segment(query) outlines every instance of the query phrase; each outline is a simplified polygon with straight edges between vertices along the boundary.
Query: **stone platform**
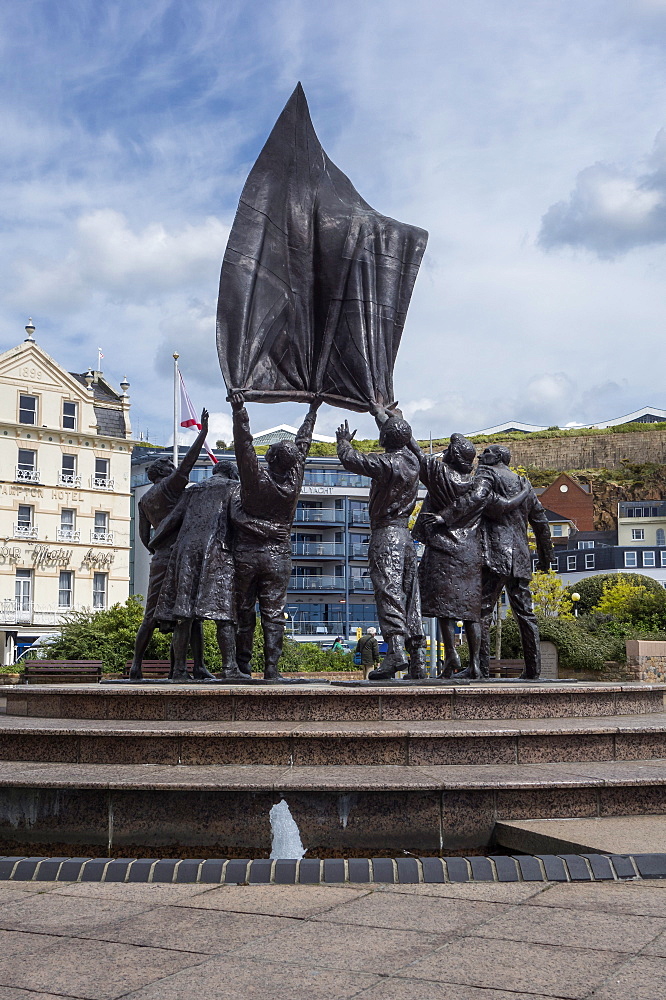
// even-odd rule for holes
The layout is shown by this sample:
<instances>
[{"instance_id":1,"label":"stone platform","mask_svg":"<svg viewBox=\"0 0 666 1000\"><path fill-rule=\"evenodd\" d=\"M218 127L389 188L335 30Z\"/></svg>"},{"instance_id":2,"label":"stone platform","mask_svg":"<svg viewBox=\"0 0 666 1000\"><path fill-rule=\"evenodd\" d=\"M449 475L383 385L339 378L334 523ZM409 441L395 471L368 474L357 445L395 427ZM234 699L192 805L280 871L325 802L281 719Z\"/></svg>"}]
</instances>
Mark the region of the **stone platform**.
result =
<instances>
[{"instance_id":1,"label":"stone platform","mask_svg":"<svg viewBox=\"0 0 666 1000\"><path fill-rule=\"evenodd\" d=\"M492 846L496 824L520 820L610 817L666 813L666 720L663 685L617 684L506 684L455 687L345 688L311 684L280 687L38 685L0 688L8 713L0 719L0 843L6 853L21 853L19 845L58 845L62 853L114 852L179 856L260 857L270 850L269 808L284 797L310 855L335 856L485 851Z\"/></svg>"}]
</instances>

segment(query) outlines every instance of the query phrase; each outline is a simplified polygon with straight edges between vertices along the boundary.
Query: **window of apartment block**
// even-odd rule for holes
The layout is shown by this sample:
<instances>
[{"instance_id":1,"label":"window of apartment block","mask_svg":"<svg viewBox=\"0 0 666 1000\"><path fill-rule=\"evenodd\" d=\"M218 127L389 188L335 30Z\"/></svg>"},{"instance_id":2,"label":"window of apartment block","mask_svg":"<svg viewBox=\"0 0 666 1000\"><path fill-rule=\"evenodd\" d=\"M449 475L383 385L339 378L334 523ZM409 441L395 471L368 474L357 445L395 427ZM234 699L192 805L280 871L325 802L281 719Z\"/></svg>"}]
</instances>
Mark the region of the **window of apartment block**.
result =
<instances>
[{"instance_id":1,"label":"window of apartment block","mask_svg":"<svg viewBox=\"0 0 666 1000\"><path fill-rule=\"evenodd\" d=\"M38 400L35 396L19 394L19 423L24 424L33 425L37 425Z\"/></svg>"},{"instance_id":2,"label":"window of apartment block","mask_svg":"<svg viewBox=\"0 0 666 1000\"><path fill-rule=\"evenodd\" d=\"M632 540L644 540L645 536L645 530L642 528L632 528Z\"/></svg>"},{"instance_id":3,"label":"window of apartment block","mask_svg":"<svg viewBox=\"0 0 666 1000\"><path fill-rule=\"evenodd\" d=\"M585 569L595 569L595 555L592 553L585 553Z\"/></svg>"},{"instance_id":4,"label":"window of apartment block","mask_svg":"<svg viewBox=\"0 0 666 1000\"><path fill-rule=\"evenodd\" d=\"M625 568L636 567L637 565L637 553L634 551L626 551L624 555L624 564Z\"/></svg>"},{"instance_id":5,"label":"window of apartment block","mask_svg":"<svg viewBox=\"0 0 666 1000\"><path fill-rule=\"evenodd\" d=\"M29 611L32 598L32 571L24 569L16 569L15 586L15 606L17 611Z\"/></svg>"},{"instance_id":6,"label":"window of apartment block","mask_svg":"<svg viewBox=\"0 0 666 1000\"><path fill-rule=\"evenodd\" d=\"M563 537L563 524L552 524L552 535L555 537Z\"/></svg>"},{"instance_id":7,"label":"window of apartment block","mask_svg":"<svg viewBox=\"0 0 666 1000\"><path fill-rule=\"evenodd\" d=\"M20 448L18 451L18 470L25 472L34 472L36 469L36 451Z\"/></svg>"},{"instance_id":8,"label":"window of apartment block","mask_svg":"<svg viewBox=\"0 0 666 1000\"><path fill-rule=\"evenodd\" d=\"M95 573L93 579L93 609L102 609L106 608L107 592L107 573Z\"/></svg>"},{"instance_id":9,"label":"window of apartment block","mask_svg":"<svg viewBox=\"0 0 666 1000\"><path fill-rule=\"evenodd\" d=\"M594 540L585 540L583 541L579 541L577 544L578 549L589 549L594 548Z\"/></svg>"},{"instance_id":10,"label":"window of apartment block","mask_svg":"<svg viewBox=\"0 0 666 1000\"><path fill-rule=\"evenodd\" d=\"M77 430L77 403L75 402L65 400L63 403L63 412L62 423L64 429Z\"/></svg>"},{"instance_id":11,"label":"window of apartment block","mask_svg":"<svg viewBox=\"0 0 666 1000\"><path fill-rule=\"evenodd\" d=\"M576 556L567 556L567 571L575 571L576 569L577 561Z\"/></svg>"},{"instance_id":12,"label":"window of apartment block","mask_svg":"<svg viewBox=\"0 0 666 1000\"><path fill-rule=\"evenodd\" d=\"M19 528L30 528L33 524L34 507L27 505L18 505L17 522Z\"/></svg>"},{"instance_id":13,"label":"window of apartment block","mask_svg":"<svg viewBox=\"0 0 666 1000\"><path fill-rule=\"evenodd\" d=\"M656 545L661 546L666 545L666 534L664 529L660 528L656 530Z\"/></svg>"},{"instance_id":14,"label":"window of apartment block","mask_svg":"<svg viewBox=\"0 0 666 1000\"><path fill-rule=\"evenodd\" d=\"M654 567L656 563L655 559L655 555L654 551L646 551L642 553L643 557L643 567Z\"/></svg>"},{"instance_id":15,"label":"window of apartment block","mask_svg":"<svg viewBox=\"0 0 666 1000\"><path fill-rule=\"evenodd\" d=\"M61 608L72 608L73 586L73 571L60 571L59 578L59 593L58 606Z\"/></svg>"},{"instance_id":16,"label":"window of apartment block","mask_svg":"<svg viewBox=\"0 0 666 1000\"><path fill-rule=\"evenodd\" d=\"M553 571L557 572L559 569L559 558L554 558L550 563L550 567Z\"/></svg>"}]
</instances>

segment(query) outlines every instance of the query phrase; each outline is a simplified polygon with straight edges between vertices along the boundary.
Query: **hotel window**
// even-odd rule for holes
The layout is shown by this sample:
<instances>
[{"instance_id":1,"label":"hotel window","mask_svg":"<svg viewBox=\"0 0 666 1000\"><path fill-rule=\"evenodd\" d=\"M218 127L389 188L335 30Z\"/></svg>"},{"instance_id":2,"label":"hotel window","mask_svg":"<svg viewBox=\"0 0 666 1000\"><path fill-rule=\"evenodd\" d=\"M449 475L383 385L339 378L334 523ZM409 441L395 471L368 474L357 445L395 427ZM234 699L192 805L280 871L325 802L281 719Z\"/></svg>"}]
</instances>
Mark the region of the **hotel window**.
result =
<instances>
[{"instance_id":1,"label":"hotel window","mask_svg":"<svg viewBox=\"0 0 666 1000\"><path fill-rule=\"evenodd\" d=\"M594 548L594 540L586 540L584 541L580 541L576 544L578 549L589 549Z\"/></svg>"},{"instance_id":2,"label":"hotel window","mask_svg":"<svg viewBox=\"0 0 666 1000\"><path fill-rule=\"evenodd\" d=\"M107 573L95 573L93 579L93 609L97 610L106 608L107 590Z\"/></svg>"},{"instance_id":3,"label":"hotel window","mask_svg":"<svg viewBox=\"0 0 666 1000\"><path fill-rule=\"evenodd\" d=\"M32 598L32 571L23 569L16 570L15 585L15 607L17 611L29 611Z\"/></svg>"},{"instance_id":4,"label":"hotel window","mask_svg":"<svg viewBox=\"0 0 666 1000\"><path fill-rule=\"evenodd\" d=\"M72 608L73 583L73 571L61 571L59 575L59 597L58 604L60 608Z\"/></svg>"},{"instance_id":5,"label":"hotel window","mask_svg":"<svg viewBox=\"0 0 666 1000\"><path fill-rule=\"evenodd\" d=\"M563 537L563 524L552 524L552 535L555 537Z\"/></svg>"},{"instance_id":6,"label":"hotel window","mask_svg":"<svg viewBox=\"0 0 666 1000\"><path fill-rule=\"evenodd\" d=\"M567 556L567 571L576 571L577 560L575 555L573 556Z\"/></svg>"},{"instance_id":7,"label":"hotel window","mask_svg":"<svg viewBox=\"0 0 666 1000\"><path fill-rule=\"evenodd\" d=\"M646 551L642 553L643 557L643 567L654 567L656 563L655 560L655 555L654 551Z\"/></svg>"},{"instance_id":8,"label":"hotel window","mask_svg":"<svg viewBox=\"0 0 666 1000\"><path fill-rule=\"evenodd\" d=\"M102 532L106 533L108 531L109 515L107 512L101 511L96 511L94 515L94 528L95 532Z\"/></svg>"},{"instance_id":9,"label":"hotel window","mask_svg":"<svg viewBox=\"0 0 666 1000\"><path fill-rule=\"evenodd\" d=\"M624 564L625 568L637 567L637 553L634 551L626 551L624 554Z\"/></svg>"},{"instance_id":10,"label":"hotel window","mask_svg":"<svg viewBox=\"0 0 666 1000\"><path fill-rule=\"evenodd\" d=\"M27 478L36 472L36 451L25 449L18 449L18 467L19 473L26 473L25 477L18 476L20 478Z\"/></svg>"},{"instance_id":11,"label":"hotel window","mask_svg":"<svg viewBox=\"0 0 666 1000\"><path fill-rule=\"evenodd\" d=\"M595 554L591 553L585 553L585 569L595 569Z\"/></svg>"},{"instance_id":12,"label":"hotel window","mask_svg":"<svg viewBox=\"0 0 666 1000\"><path fill-rule=\"evenodd\" d=\"M632 540L644 540L645 536L645 530L642 528L632 528Z\"/></svg>"},{"instance_id":13,"label":"hotel window","mask_svg":"<svg viewBox=\"0 0 666 1000\"><path fill-rule=\"evenodd\" d=\"M37 420L38 402L37 397L33 396L20 394L19 399L19 423L24 424L33 425L37 425Z\"/></svg>"},{"instance_id":14,"label":"hotel window","mask_svg":"<svg viewBox=\"0 0 666 1000\"><path fill-rule=\"evenodd\" d=\"M104 459L96 458L95 461L94 485L99 486L107 486L109 482L109 459Z\"/></svg>"},{"instance_id":15,"label":"hotel window","mask_svg":"<svg viewBox=\"0 0 666 1000\"><path fill-rule=\"evenodd\" d=\"M33 515L34 509L32 506L24 505L18 505L17 524L20 529L30 529L33 525Z\"/></svg>"},{"instance_id":16,"label":"hotel window","mask_svg":"<svg viewBox=\"0 0 666 1000\"><path fill-rule=\"evenodd\" d=\"M63 428L73 430L77 430L77 403L75 402L65 400L63 403L63 416L62 420Z\"/></svg>"}]
</instances>

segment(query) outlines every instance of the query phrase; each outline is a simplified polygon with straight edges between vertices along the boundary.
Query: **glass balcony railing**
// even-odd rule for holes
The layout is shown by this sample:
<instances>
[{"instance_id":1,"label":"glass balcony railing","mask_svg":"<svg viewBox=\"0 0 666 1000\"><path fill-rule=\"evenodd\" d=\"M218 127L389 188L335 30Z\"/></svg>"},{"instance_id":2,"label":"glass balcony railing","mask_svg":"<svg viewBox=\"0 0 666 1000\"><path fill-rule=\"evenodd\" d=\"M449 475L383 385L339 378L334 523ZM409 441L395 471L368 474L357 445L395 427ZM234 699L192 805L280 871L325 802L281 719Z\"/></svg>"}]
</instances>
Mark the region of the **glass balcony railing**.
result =
<instances>
[{"instance_id":1,"label":"glass balcony railing","mask_svg":"<svg viewBox=\"0 0 666 1000\"><path fill-rule=\"evenodd\" d=\"M366 560L368 557L368 553L369 547L368 543L352 543L349 547L349 558L357 560Z\"/></svg>"},{"instance_id":2,"label":"glass balcony railing","mask_svg":"<svg viewBox=\"0 0 666 1000\"><path fill-rule=\"evenodd\" d=\"M304 485L317 485L335 487L369 488L371 482L369 478L361 475L343 471L327 470L306 469L304 476Z\"/></svg>"},{"instance_id":3,"label":"glass balcony railing","mask_svg":"<svg viewBox=\"0 0 666 1000\"><path fill-rule=\"evenodd\" d=\"M292 542L292 556L297 557L336 557L340 558L344 557L344 546L342 543L330 542Z\"/></svg>"},{"instance_id":4,"label":"glass balcony railing","mask_svg":"<svg viewBox=\"0 0 666 1000\"><path fill-rule=\"evenodd\" d=\"M373 592L373 586L370 577L351 577L349 583L349 588L351 592Z\"/></svg>"},{"instance_id":5,"label":"glass balcony railing","mask_svg":"<svg viewBox=\"0 0 666 1000\"><path fill-rule=\"evenodd\" d=\"M289 591L321 591L325 590L344 591L345 587L345 581L343 576L336 576L311 575L313 576L291 576L289 586Z\"/></svg>"},{"instance_id":6,"label":"glass balcony railing","mask_svg":"<svg viewBox=\"0 0 666 1000\"><path fill-rule=\"evenodd\" d=\"M350 511L350 524L361 524L365 525L370 523L369 511L367 510L354 510Z\"/></svg>"},{"instance_id":7,"label":"glass balcony railing","mask_svg":"<svg viewBox=\"0 0 666 1000\"><path fill-rule=\"evenodd\" d=\"M332 508L297 508L296 512L295 521L305 523L327 523L344 522L344 512L341 510L336 510Z\"/></svg>"}]
</instances>

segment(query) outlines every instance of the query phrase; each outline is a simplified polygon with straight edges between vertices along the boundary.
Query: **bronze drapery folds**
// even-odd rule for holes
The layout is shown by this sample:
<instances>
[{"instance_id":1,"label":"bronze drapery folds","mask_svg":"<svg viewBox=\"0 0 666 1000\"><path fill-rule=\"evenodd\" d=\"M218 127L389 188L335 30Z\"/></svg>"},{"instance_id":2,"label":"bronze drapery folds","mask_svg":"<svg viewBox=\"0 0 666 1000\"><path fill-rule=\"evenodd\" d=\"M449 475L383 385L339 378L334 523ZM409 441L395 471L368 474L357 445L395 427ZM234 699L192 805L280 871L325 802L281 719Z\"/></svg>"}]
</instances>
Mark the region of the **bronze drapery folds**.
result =
<instances>
[{"instance_id":1,"label":"bronze drapery folds","mask_svg":"<svg viewBox=\"0 0 666 1000\"><path fill-rule=\"evenodd\" d=\"M330 404L363 411L372 403L386 404L393 400L393 369L412 291L427 240L427 232L380 215L362 199L349 180L326 155L314 131L303 89L299 83L278 119L244 186L222 265L217 316L217 342L221 368L228 389L241 389L249 402L309 401L317 395Z\"/></svg>"}]
</instances>

